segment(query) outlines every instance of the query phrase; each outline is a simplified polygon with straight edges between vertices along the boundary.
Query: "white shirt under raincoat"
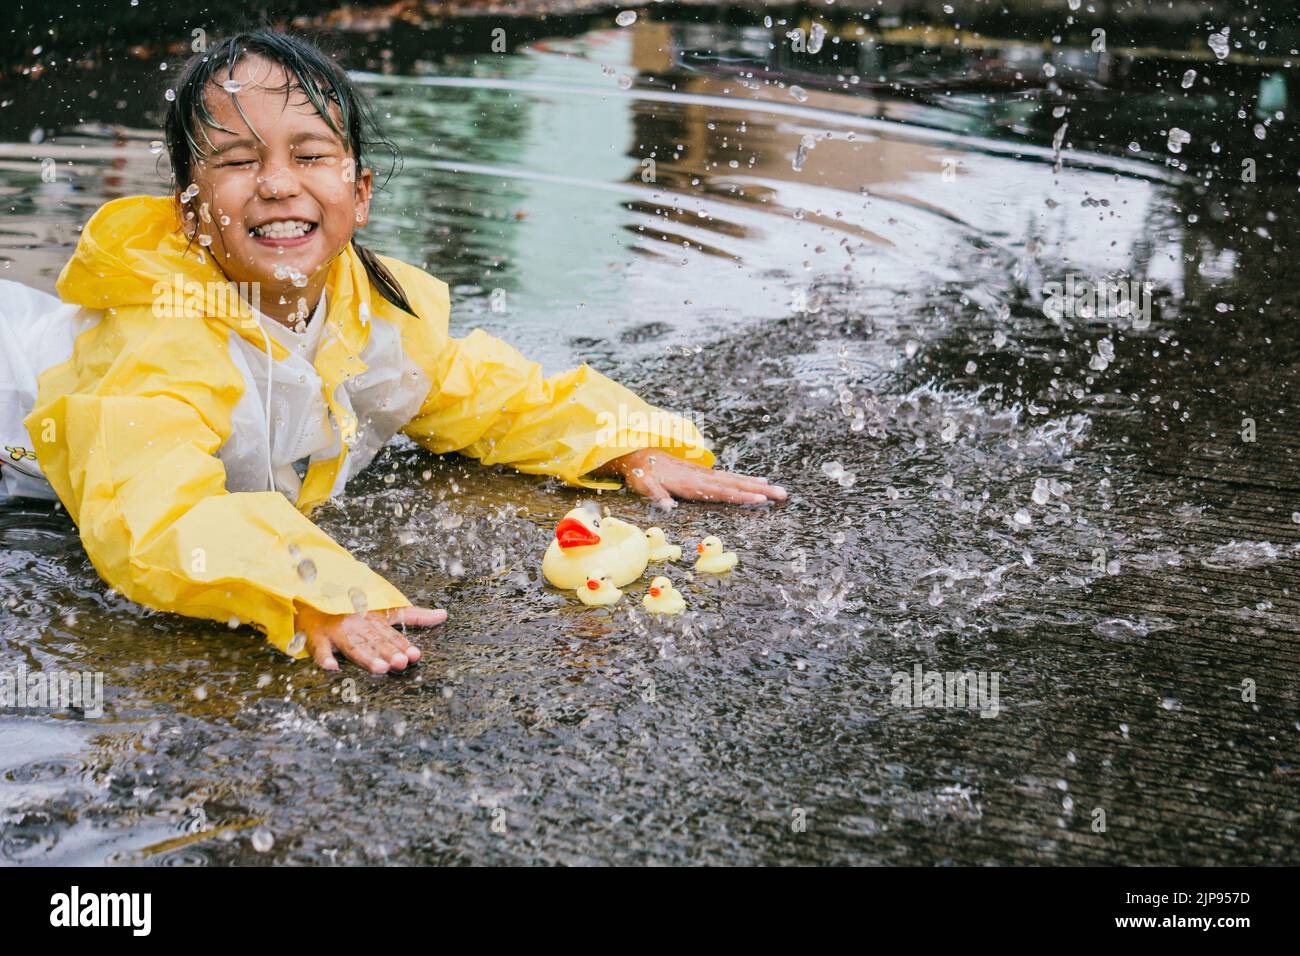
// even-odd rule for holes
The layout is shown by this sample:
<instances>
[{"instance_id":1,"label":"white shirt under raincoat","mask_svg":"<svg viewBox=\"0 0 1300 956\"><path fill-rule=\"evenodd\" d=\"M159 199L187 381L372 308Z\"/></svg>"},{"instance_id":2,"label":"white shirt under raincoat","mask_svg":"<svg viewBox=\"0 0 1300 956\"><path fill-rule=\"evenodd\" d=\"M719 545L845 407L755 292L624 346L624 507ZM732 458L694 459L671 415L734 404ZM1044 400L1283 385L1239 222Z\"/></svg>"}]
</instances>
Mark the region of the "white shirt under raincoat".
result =
<instances>
[{"instance_id":1,"label":"white shirt under raincoat","mask_svg":"<svg viewBox=\"0 0 1300 956\"><path fill-rule=\"evenodd\" d=\"M299 658L308 653L294 637L295 610L306 605L328 614L350 614L361 595L371 611L410 605L404 595L313 525L307 515L361 471L398 430L438 454L453 451L588 487L613 486L582 478L603 463L637 448L659 448L708 466L715 460L693 424L654 408L586 365L544 380L539 366L479 329L459 340L448 333L449 299L446 284L408 264L383 257L418 316L410 316L375 293L351 245L329 267L324 301L309 325L315 344L264 326L201 247L189 244L170 198L134 196L108 202L86 223L76 251L57 281L60 301L15 283L0 283L0 477L8 494L57 495L75 522L92 563L106 582L140 604L196 617L254 624L280 649Z\"/></svg>"}]
</instances>

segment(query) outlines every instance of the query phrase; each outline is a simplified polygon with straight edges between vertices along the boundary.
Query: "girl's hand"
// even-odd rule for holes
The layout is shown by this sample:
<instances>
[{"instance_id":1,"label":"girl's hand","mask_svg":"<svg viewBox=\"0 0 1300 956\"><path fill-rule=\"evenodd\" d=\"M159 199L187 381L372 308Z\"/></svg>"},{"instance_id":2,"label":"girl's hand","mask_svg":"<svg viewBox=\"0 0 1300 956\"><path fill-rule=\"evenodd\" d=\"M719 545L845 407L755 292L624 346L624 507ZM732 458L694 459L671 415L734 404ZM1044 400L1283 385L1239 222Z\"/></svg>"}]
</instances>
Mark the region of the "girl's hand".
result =
<instances>
[{"instance_id":1,"label":"girl's hand","mask_svg":"<svg viewBox=\"0 0 1300 956\"><path fill-rule=\"evenodd\" d=\"M307 645L316 663L326 670L338 670L339 666L333 651L339 651L350 660L376 674L383 674L391 670L401 670L420 659L422 653L391 625L427 627L442 623L447 617L446 610L415 607L406 607L363 614L329 615L305 606L297 614L295 624L307 637Z\"/></svg>"},{"instance_id":2,"label":"girl's hand","mask_svg":"<svg viewBox=\"0 0 1300 956\"><path fill-rule=\"evenodd\" d=\"M761 504L771 500L787 499L786 489L769 483L766 479L711 469L684 460L666 452L652 449L642 449L614 459L596 472L621 475L628 487L666 509L675 506L674 497L690 500L711 501L739 504Z\"/></svg>"}]
</instances>

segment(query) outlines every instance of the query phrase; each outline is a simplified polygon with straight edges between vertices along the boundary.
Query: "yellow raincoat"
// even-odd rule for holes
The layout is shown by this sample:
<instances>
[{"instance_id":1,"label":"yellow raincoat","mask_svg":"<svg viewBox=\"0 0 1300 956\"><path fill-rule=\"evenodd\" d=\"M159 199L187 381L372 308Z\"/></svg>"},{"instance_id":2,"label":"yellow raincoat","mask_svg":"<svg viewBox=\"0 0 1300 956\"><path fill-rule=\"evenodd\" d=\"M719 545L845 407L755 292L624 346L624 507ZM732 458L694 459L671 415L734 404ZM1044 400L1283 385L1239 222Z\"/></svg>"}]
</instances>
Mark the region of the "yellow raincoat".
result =
<instances>
[{"instance_id":1,"label":"yellow raincoat","mask_svg":"<svg viewBox=\"0 0 1300 956\"><path fill-rule=\"evenodd\" d=\"M184 236L172 199L136 195L106 203L89 221L57 285L62 301L105 311L102 320L77 336L71 358L40 374L35 408L25 421L42 471L76 523L88 555L103 579L130 599L154 608L225 622L234 618L262 629L276 647L301 658L307 651L294 637L296 608L306 605L328 614L352 613L361 599L370 610L407 606L408 598L316 527L306 516L346 481L350 449L365 443L371 456L391 435L378 421L392 402L374 402L375 414L356 414L369 346L387 334L410 370L399 377L421 384L410 420L393 425L435 453L453 452L590 487L611 487L582 476L632 449L654 447L712 466L714 457L693 425L656 409L585 365L549 379L511 347L479 330L460 340L448 336L449 298L446 284L407 263L384 258L419 317L412 317L374 293L351 245L329 266L324 331L310 379L321 384L317 412L332 443L328 455L314 454L293 504L261 470L251 490L231 489L223 457L232 447L236 407L253 384L239 353L254 348L264 367L269 344L277 368L291 359L288 348L265 337L215 263ZM159 318L159 303L180 278L186 291L183 307Z\"/></svg>"}]
</instances>

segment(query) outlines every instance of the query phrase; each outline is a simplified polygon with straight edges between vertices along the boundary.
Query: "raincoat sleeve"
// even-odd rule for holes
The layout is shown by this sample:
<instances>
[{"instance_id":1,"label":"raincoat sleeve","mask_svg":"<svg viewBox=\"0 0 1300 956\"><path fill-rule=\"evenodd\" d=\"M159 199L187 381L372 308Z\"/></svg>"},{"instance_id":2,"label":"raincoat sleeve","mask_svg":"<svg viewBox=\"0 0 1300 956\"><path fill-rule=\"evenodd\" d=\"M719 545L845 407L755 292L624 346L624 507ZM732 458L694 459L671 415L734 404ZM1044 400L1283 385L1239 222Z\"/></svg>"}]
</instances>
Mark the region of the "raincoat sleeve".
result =
<instances>
[{"instance_id":1,"label":"raincoat sleeve","mask_svg":"<svg viewBox=\"0 0 1300 956\"><path fill-rule=\"evenodd\" d=\"M457 451L490 464L505 464L523 472L555 476L572 485L595 488L617 488L619 483L583 477L613 459L639 449L655 448L711 468L715 457L693 422L654 406L585 364L545 379L539 366L504 342L478 329L458 340L448 334L449 298L446 284L417 269L389 261L422 321L410 324L404 335L406 348L421 363L433 384L422 408L402 431L435 453Z\"/></svg>"},{"instance_id":2,"label":"raincoat sleeve","mask_svg":"<svg viewBox=\"0 0 1300 956\"><path fill-rule=\"evenodd\" d=\"M353 558L278 493L228 493L218 451L231 430L231 413L245 385L228 357L224 333L200 319L175 318L160 323L144 310L125 310L144 314L111 316L79 337L72 358L41 375L35 411L26 420L41 466L78 527L85 549L101 578L130 599L156 609L225 622L236 620L258 626L276 647L299 658L308 652L293 640L296 608L306 605L328 614L352 613L363 597L371 610L410 604L394 586Z\"/></svg>"}]
</instances>

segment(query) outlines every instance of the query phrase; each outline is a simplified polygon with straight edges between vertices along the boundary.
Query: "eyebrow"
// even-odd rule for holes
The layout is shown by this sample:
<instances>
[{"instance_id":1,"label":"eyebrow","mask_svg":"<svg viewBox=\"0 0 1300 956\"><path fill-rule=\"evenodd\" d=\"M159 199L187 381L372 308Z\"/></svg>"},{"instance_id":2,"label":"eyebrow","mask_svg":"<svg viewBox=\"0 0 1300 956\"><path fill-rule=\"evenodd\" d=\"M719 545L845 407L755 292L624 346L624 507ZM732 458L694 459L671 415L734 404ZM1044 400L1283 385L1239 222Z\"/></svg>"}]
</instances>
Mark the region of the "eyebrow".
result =
<instances>
[{"instance_id":1,"label":"eyebrow","mask_svg":"<svg viewBox=\"0 0 1300 956\"><path fill-rule=\"evenodd\" d=\"M258 144L257 140L247 137L242 137L218 146L208 155L212 157L218 156L239 148L256 148ZM313 140L328 143L332 145L339 145L338 139L330 134L316 132L305 132L297 135L290 141L292 145L299 145L305 142Z\"/></svg>"}]
</instances>

